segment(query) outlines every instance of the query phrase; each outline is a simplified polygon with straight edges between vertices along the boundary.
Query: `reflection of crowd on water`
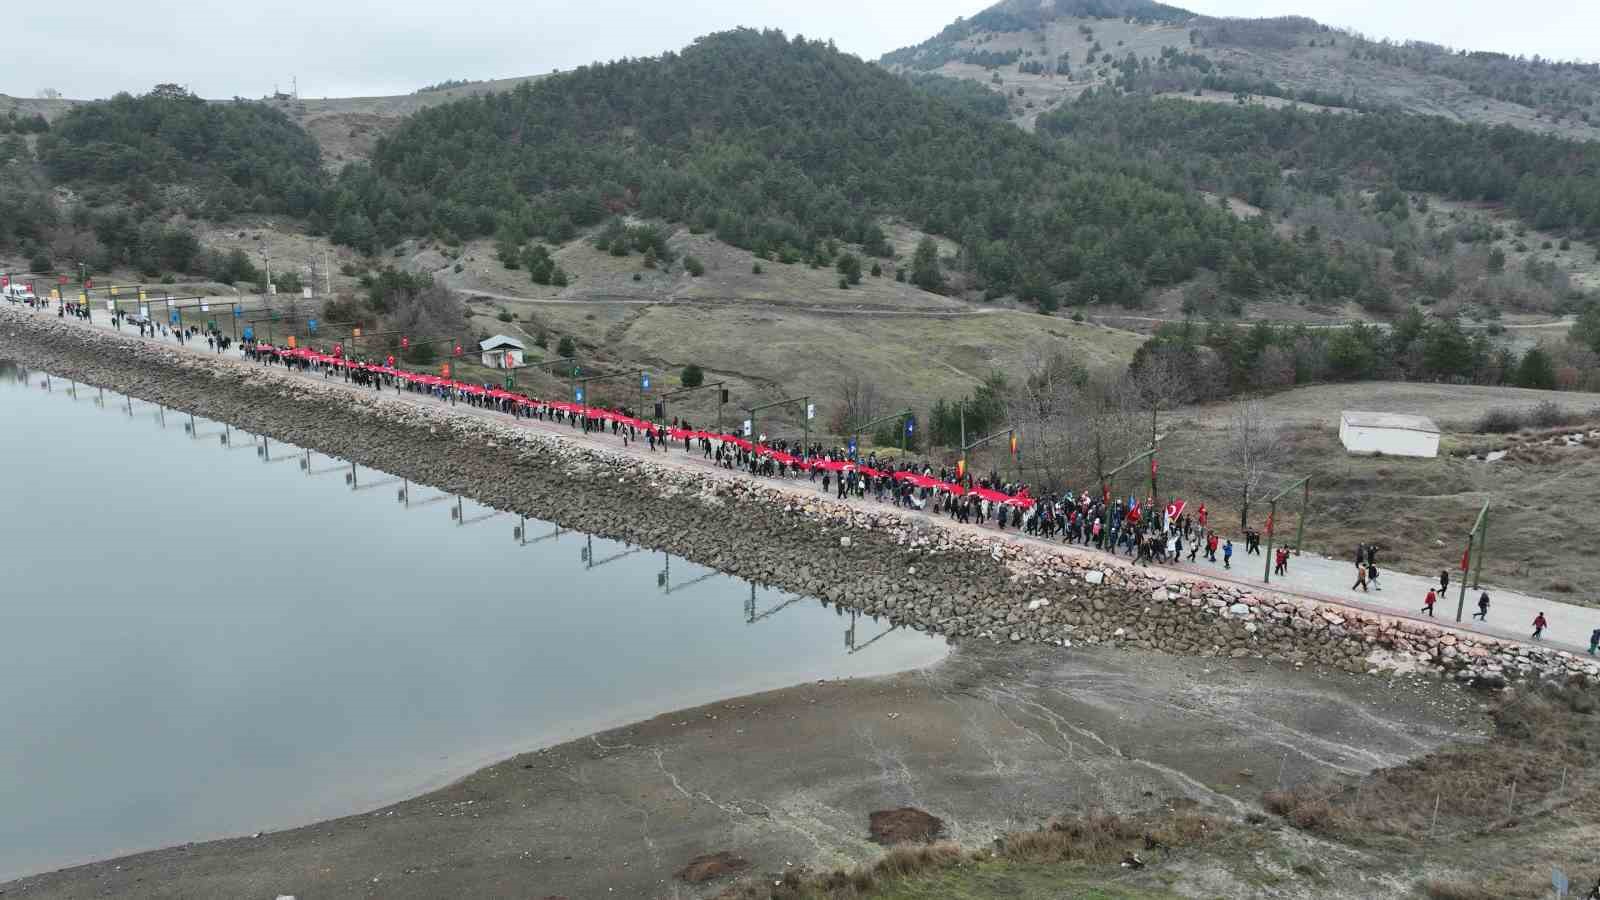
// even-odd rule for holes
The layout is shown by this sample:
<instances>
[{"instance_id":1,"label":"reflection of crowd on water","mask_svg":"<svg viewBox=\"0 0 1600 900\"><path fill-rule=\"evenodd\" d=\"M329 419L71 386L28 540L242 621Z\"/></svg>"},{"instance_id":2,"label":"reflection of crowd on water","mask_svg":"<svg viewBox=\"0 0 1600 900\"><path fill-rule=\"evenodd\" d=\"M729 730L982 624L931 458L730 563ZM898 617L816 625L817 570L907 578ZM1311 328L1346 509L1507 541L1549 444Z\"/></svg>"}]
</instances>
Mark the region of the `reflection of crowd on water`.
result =
<instances>
[{"instance_id":1,"label":"reflection of crowd on water","mask_svg":"<svg viewBox=\"0 0 1600 900\"><path fill-rule=\"evenodd\" d=\"M768 478L807 478L825 494L877 501L971 523L1126 555L1139 564L1193 562L1199 557L1231 569L1233 544L1209 527L1206 506L1193 511L1180 499L1159 508L1152 498L1114 497L1107 491L1066 491L1033 497L1027 484L1004 480L997 471L978 477L963 465L935 467L929 462L880 457L875 450L861 456L847 449L758 436L753 440L700 428L678 417L666 425L642 420L627 408L611 409L533 398L488 384L473 384L396 368L392 357L381 365L303 349L288 349L257 342L242 345L245 358L367 387L427 395L436 399L567 426L589 435L609 432L626 446L643 442L651 452L665 451L674 444L720 468ZM1260 554L1259 533L1251 532L1246 552ZM1287 554L1278 554L1279 575L1287 568Z\"/></svg>"}]
</instances>

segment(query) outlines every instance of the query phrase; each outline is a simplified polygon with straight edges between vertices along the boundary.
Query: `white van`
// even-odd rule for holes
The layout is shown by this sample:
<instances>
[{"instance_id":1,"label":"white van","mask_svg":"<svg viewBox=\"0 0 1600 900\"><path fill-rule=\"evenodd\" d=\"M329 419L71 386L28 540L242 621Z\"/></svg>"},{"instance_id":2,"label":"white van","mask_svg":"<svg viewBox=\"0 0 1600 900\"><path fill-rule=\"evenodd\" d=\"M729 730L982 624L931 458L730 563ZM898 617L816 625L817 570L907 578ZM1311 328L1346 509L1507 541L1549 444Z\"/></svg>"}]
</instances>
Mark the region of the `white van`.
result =
<instances>
[{"instance_id":1,"label":"white van","mask_svg":"<svg viewBox=\"0 0 1600 900\"><path fill-rule=\"evenodd\" d=\"M0 290L0 296L14 303L37 303L35 295L27 285L12 282Z\"/></svg>"}]
</instances>

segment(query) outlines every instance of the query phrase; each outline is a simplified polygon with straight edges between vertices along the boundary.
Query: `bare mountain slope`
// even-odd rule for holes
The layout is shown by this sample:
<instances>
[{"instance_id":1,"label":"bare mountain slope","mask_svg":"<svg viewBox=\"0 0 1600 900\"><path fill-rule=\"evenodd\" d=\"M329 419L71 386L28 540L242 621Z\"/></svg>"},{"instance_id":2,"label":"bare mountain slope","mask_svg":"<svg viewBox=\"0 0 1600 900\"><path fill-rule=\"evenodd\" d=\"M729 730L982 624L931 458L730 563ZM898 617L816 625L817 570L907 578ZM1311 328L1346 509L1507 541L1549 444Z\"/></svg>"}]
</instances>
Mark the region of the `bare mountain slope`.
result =
<instances>
[{"instance_id":1,"label":"bare mountain slope","mask_svg":"<svg viewBox=\"0 0 1600 900\"><path fill-rule=\"evenodd\" d=\"M923 43L886 54L879 62L897 71L925 71L978 81L1006 94L1014 120L1029 129L1040 111L1095 86L1124 82L1124 64L1131 55L1161 90L1223 89L1357 107L1383 106L1459 120L1500 124L1587 139L1600 139L1600 67L1515 58L1496 53L1455 51L1424 42L1374 42L1302 17L1251 20L1210 18L1144 0L1005 0L969 19L959 20Z\"/></svg>"}]
</instances>

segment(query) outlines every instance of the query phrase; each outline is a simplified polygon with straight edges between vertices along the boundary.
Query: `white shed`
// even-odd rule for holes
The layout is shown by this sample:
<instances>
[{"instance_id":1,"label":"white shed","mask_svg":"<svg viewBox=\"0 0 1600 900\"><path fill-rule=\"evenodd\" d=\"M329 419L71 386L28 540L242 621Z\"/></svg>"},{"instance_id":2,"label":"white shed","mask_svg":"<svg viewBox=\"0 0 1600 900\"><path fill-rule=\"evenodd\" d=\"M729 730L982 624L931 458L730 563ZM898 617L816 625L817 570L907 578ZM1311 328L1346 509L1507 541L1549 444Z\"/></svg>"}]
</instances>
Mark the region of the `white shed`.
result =
<instances>
[{"instance_id":1,"label":"white shed","mask_svg":"<svg viewBox=\"0 0 1600 900\"><path fill-rule=\"evenodd\" d=\"M1437 457L1440 433L1437 426L1427 417L1401 414L1358 411L1342 411L1339 437L1349 453L1368 455L1386 455L1431 458Z\"/></svg>"},{"instance_id":2,"label":"white shed","mask_svg":"<svg viewBox=\"0 0 1600 900\"><path fill-rule=\"evenodd\" d=\"M483 366L492 368L513 369L525 364L525 346L519 341L506 335L497 335L480 342Z\"/></svg>"}]
</instances>

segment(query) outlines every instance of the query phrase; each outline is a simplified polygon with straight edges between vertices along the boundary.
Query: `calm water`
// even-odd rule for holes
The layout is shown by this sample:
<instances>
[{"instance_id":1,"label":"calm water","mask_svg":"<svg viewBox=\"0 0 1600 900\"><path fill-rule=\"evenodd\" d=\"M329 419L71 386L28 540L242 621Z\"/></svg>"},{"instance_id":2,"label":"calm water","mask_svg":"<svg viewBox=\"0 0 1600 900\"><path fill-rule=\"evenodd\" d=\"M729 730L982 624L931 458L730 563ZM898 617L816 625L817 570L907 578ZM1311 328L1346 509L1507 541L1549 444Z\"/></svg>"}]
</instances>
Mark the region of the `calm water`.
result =
<instances>
[{"instance_id":1,"label":"calm water","mask_svg":"<svg viewBox=\"0 0 1600 900\"><path fill-rule=\"evenodd\" d=\"M349 485L350 465L284 445L234 431L230 448L220 443L224 425L199 419L190 437L187 416L127 398L62 381L0 365L0 786L0 880L144 848L286 827L381 806L447 782L497 758L684 706L820 678L882 673L930 664L944 653L944 641L862 618L850 636L851 615L655 554L528 521L525 545L513 536L520 519L462 500L458 525L455 500L413 483L408 508L397 500L402 484L363 467Z\"/></svg>"}]
</instances>

